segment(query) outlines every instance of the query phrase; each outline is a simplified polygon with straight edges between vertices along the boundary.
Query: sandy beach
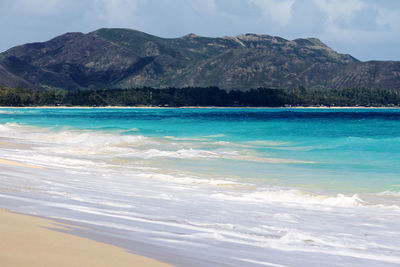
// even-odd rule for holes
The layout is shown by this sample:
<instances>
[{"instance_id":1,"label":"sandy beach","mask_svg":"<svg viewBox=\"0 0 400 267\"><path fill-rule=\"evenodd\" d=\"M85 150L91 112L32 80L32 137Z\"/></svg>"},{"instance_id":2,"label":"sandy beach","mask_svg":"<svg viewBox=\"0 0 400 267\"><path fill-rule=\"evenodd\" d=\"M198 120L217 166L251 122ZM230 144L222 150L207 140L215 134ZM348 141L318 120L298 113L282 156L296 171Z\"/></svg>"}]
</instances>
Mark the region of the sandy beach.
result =
<instances>
[{"instance_id":1,"label":"sandy beach","mask_svg":"<svg viewBox=\"0 0 400 267\"><path fill-rule=\"evenodd\" d=\"M77 266L145 266L155 267L170 266L166 264L147 258L129 253L120 248L67 234L56 230L68 230L68 226L61 225L52 221L45 219L13 213L5 210L0 210L0 234L1 238L0 247L0 259L1 265L10 267L15 266Z\"/></svg>"}]
</instances>

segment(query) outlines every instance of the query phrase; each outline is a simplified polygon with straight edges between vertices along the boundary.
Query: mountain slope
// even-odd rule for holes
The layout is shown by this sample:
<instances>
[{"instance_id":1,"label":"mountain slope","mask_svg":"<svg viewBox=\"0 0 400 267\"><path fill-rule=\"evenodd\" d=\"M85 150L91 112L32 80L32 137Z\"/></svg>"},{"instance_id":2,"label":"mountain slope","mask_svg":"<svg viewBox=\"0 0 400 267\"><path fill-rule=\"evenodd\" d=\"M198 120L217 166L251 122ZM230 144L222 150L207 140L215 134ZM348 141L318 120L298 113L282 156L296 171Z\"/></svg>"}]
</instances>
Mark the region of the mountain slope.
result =
<instances>
[{"instance_id":1,"label":"mountain slope","mask_svg":"<svg viewBox=\"0 0 400 267\"><path fill-rule=\"evenodd\" d=\"M315 38L288 40L267 35L246 34L233 37L212 38L202 37L190 34L180 38L167 39L154 36L138 31L125 29L101 29L87 34L79 33L67 33L46 42L28 44L12 48L0 54L0 85L31 87L54 87L67 89L80 88L123 88L149 86L159 88L197 86L201 87L216 86L226 89L245 89L259 87L287 88L302 86L310 88L342 88L359 86L370 87L400 88L400 62L361 62L351 56L337 53Z\"/></svg>"}]
</instances>

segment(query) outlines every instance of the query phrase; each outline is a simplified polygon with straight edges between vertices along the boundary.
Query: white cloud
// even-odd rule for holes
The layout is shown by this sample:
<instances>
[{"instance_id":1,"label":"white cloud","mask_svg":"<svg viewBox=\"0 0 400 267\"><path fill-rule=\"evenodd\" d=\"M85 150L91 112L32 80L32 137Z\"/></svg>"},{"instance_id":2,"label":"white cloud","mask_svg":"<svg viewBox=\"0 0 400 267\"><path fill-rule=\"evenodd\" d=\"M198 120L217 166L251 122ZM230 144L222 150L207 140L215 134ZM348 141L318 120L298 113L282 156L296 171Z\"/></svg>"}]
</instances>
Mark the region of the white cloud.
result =
<instances>
[{"instance_id":1,"label":"white cloud","mask_svg":"<svg viewBox=\"0 0 400 267\"><path fill-rule=\"evenodd\" d=\"M314 0L315 4L323 11L328 15L329 23L333 23L339 19L347 21L351 20L351 18L354 12L363 9L367 5L361 0Z\"/></svg>"},{"instance_id":2,"label":"white cloud","mask_svg":"<svg viewBox=\"0 0 400 267\"><path fill-rule=\"evenodd\" d=\"M398 45L400 41L400 0L245 0L0 0L0 23L8 27L0 27L0 33L5 37L0 40L0 51L22 43L46 40L68 31L77 31L88 32L103 27L122 27L136 29L165 37L175 37L191 32L206 36L235 35L248 32L270 34L290 38L313 36L318 37L329 45L335 45L344 51L355 55L361 46L370 47L367 53L359 54L360 58L381 55L387 58L394 56L399 60ZM381 50L381 45L389 47Z\"/></svg>"},{"instance_id":3,"label":"white cloud","mask_svg":"<svg viewBox=\"0 0 400 267\"><path fill-rule=\"evenodd\" d=\"M208 14L213 14L215 13L217 9L217 5L215 0L192 0L190 3L191 7L197 12L205 12Z\"/></svg>"},{"instance_id":4,"label":"white cloud","mask_svg":"<svg viewBox=\"0 0 400 267\"><path fill-rule=\"evenodd\" d=\"M93 0L94 12L92 12L93 19L103 21L109 26L115 26L124 27L131 26L136 16L138 9L138 5L144 0Z\"/></svg>"},{"instance_id":5,"label":"white cloud","mask_svg":"<svg viewBox=\"0 0 400 267\"><path fill-rule=\"evenodd\" d=\"M324 32L320 37L327 41L338 43L355 45L360 43L375 45L380 43L395 42L399 42L400 20L399 22L400 12L398 9L389 9L378 1L356 0L313 0L318 6L328 17L324 26ZM363 18L359 15L369 11L376 12L377 16L367 16ZM353 20L357 17L357 23Z\"/></svg>"},{"instance_id":6,"label":"white cloud","mask_svg":"<svg viewBox=\"0 0 400 267\"><path fill-rule=\"evenodd\" d=\"M274 21L281 25L285 25L289 23L291 16L291 8L293 4L294 4L296 0L249 0L249 2L258 6L261 8L265 17L269 17Z\"/></svg>"},{"instance_id":7,"label":"white cloud","mask_svg":"<svg viewBox=\"0 0 400 267\"><path fill-rule=\"evenodd\" d=\"M388 26L399 30L400 28L400 19L399 21L400 15L400 11L399 9L395 10L393 10L385 8L379 8L379 14L376 21L379 25L384 26Z\"/></svg>"},{"instance_id":8,"label":"white cloud","mask_svg":"<svg viewBox=\"0 0 400 267\"><path fill-rule=\"evenodd\" d=\"M25 15L48 16L55 15L63 11L64 8L68 5L70 1L66 0L14 0L10 1L13 9L17 12Z\"/></svg>"}]
</instances>

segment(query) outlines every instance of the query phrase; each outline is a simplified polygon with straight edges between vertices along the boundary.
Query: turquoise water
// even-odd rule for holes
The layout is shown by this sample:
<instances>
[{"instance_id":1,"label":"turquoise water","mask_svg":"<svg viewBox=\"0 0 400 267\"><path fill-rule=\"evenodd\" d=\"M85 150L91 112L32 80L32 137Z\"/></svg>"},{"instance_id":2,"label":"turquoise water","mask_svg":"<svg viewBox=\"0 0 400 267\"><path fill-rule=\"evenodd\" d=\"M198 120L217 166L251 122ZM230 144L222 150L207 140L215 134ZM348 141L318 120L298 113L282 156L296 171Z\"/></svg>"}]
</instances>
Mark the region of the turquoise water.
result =
<instances>
[{"instance_id":1,"label":"turquoise water","mask_svg":"<svg viewBox=\"0 0 400 267\"><path fill-rule=\"evenodd\" d=\"M395 109L337 109L333 110L321 109L3 109L6 113L0 114L0 123L4 124L13 122L22 125L44 127L54 132L66 130L89 130L95 132L108 132L120 135L144 136L180 144L183 149L194 148L211 152L224 150L242 155L233 158L216 157L198 162L194 157L176 159L165 157L158 164L179 165L179 168L198 173L209 173L222 176L227 175L241 179L251 179L258 183L267 183L308 188L315 190L320 189L335 192L359 193L366 192L400 191L400 111ZM278 163L269 162L265 159L284 159L288 162ZM245 159L252 156L252 160Z\"/></svg>"},{"instance_id":2,"label":"turquoise water","mask_svg":"<svg viewBox=\"0 0 400 267\"><path fill-rule=\"evenodd\" d=\"M79 234L114 244L130 250L181 266L400 266L400 110L395 109L42 109L0 109L0 207L24 213L43 216L80 226Z\"/></svg>"}]
</instances>

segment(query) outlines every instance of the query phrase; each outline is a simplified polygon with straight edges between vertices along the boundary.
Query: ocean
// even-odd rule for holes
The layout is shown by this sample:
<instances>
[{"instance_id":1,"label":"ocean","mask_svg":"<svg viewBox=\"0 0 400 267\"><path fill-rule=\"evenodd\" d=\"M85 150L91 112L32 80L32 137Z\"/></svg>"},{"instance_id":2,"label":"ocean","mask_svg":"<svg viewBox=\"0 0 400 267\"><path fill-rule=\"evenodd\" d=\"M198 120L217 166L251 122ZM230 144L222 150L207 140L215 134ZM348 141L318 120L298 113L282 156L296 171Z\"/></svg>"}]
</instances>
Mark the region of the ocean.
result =
<instances>
[{"instance_id":1,"label":"ocean","mask_svg":"<svg viewBox=\"0 0 400 267\"><path fill-rule=\"evenodd\" d=\"M27 214L42 216L80 226L73 229L76 234L120 246L134 252L180 266L398 266L400 262L400 109L328 109L150 108L1 108L0 113L0 159L22 163L27 166L0 165L0 207Z\"/></svg>"}]
</instances>

